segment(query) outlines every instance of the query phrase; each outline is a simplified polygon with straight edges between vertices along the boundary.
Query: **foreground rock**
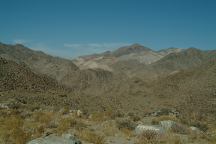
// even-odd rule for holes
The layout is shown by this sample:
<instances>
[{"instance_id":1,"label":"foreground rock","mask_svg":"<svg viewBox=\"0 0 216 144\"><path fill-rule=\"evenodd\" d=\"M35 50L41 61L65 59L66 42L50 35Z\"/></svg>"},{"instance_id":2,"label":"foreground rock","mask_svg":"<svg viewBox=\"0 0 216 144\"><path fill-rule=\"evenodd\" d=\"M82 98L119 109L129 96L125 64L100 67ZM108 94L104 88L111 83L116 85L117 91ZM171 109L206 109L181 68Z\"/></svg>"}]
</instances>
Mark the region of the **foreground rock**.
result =
<instances>
[{"instance_id":1,"label":"foreground rock","mask_svg":"<svg viewBox=\"0 0 216 144\"><path fill-rule=\"evenodd\" d=\"M81 141L80 141L73 136L69 134L65 134L60 137L60 136L51 135L46 137L38 138L27 143L28 144L81 144Z\"/></svg>"},{"instance_id":2,"label":"foreground rock","mask_svg":"<svg viewBox=\"0 0 216 144\"><path fill-rule=\"evenodd\" d=\"M152 126L154 125L149 126L147 125L143 125L139 124L135 129L135 133L138 135L146 132L154 132L155 134L159 134L163 133L163 129L161 127L157 126Z\"/></svg>"},{"instance_id":3,"label":"foreground rock","mask_svg":"<svg viewBox=\"0 0 216 144\"><path fill-rule=\"evenodd\" d=\"M171 130L176 124L176 122L169 120L163 120L165 121L161 121L159 122L160 126L166 130Z\"/></svg>"}]
</instances>

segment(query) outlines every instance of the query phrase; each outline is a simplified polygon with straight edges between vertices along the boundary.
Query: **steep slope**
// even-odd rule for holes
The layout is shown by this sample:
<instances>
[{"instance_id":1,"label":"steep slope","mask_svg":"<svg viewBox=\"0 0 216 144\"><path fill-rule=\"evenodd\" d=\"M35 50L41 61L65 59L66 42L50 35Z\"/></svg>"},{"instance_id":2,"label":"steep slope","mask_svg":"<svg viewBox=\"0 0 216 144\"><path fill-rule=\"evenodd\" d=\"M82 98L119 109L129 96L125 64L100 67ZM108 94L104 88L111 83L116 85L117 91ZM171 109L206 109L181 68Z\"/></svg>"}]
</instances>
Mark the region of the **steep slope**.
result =
<instances>
[{"instance_id":1,"label":"steep slope","mask_svg":"<svg viewBox=\"0 0 216 144\"><path fill-rule=\"evenodd\" d=\"M3 58L0 58L0 91L17 90L33 91L37 91L54 90L56 89L57 90L61 88L54 79L49 78L44 75L38 75L34 73L25 65L18 64L12 61L9 61Z\"/></svg>"},{"instance_id":2,"label":"steep slope","mask_svg":"<svg viewBox=\"0 0 216 144\"><path fill-rule=\"evenodd\" d=\"M216 118L216 108L215 110L216 104L216 59L207 61L196 67L191 68L186 70L182 70L163 78L161 78L153 83L154 87L152 91L152 96L156 99L160 99L167 106L173 107L177 107L181 112L184 117L193 121L194 119L201 120L207 119L211 120L213 117Z\"/></svg>"},{"instance_id":3,"label":"steep slope","mask_svg":"<svg viewBox=\"0 0 216 144\"><path fill-rule=\"evenodd\" d=\"M78 70L78 67L69 60L64 59L56 57L51 56L39 51L34 51L24 46L19 44L15 45L12 45L0 44L0 56L10 60L12 60L18 63L24 63L33 70L33 71L41 74L45 74L59 81L66 75L75 71Z\"/></svg>"},{"instance_id":4,"label":"steep slope","mask_svg":"<svg viewBox=\"0 0 216 144\"><path fill-rule=\"evenodd\" d=\"M194 48L189 48L177 53L171 53L158 61L154 63L149 66L150 67L159 73L169 73L180 70L185 69L189 69L193 67L196 67L206 62L207 61L214 59L216 59L216 51L202 51L198 49Z\"/></svg>"},{"instance_id":5,"label":"steep slope","mask_svg":"<svg viewBox=\"0 0 216 144\"><path fill-rule=\"evenodd\" d=\"M29 67L32 71L38 74L43 74L48 76L56 80L61 84L66 86L70 88L83 89L94 86L100 86L102 83L106 83L107 81L113 79L110 77L111 73L104 70L97 69L91 70L81 70L70 60L65 59L51 56L39 51L35 51L25 47L25 46L19 44L17 45L12 45L0 44L0 56L5 58L5 59L13 61L20 64L24 64Z\"/></svg>"}]
</instances>

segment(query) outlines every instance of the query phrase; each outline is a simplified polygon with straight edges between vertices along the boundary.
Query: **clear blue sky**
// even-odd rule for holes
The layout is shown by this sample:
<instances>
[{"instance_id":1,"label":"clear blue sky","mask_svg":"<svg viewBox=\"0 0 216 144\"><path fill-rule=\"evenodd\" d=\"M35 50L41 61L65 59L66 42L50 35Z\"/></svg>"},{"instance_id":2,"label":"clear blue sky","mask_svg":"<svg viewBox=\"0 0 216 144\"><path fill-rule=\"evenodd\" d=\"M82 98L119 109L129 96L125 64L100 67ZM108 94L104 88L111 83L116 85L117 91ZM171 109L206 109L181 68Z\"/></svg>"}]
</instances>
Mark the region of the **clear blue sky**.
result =
<instances>
[{"instance_id":1,"label":"clear blue sky","mask_svg":"<svg viewBox=\"0 0 216 144\"><path fill-rule=\"evenodd\" d=\"M196 47L204 49L216 49L216 0L0 0L0 41L4 43L22 43L34 49L42 50L51 54L66 57L74 57L80 55L111 50L120 46L135 43L139 43L156 50L169 47L178 47L183 48L192 47Z\"/></svg>"}]
</instances>

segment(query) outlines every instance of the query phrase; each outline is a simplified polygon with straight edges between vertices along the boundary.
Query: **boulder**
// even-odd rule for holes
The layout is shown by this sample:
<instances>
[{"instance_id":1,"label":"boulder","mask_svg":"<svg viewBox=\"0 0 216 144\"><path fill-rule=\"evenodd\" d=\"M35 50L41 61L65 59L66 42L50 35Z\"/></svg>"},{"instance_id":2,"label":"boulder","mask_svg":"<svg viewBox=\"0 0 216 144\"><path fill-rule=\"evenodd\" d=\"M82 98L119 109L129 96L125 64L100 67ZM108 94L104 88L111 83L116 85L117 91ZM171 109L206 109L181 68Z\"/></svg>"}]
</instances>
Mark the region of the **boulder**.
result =
<instances>
[{"instance_id":1,"label":"boulder","mask_svg":"<svg viewBox=\"0 0 216 144\"><path fill-rule=\"evenodd\" d=\"M3 103L0 103L0 109L9 109L8 105Z\"/></svg>"},{"instance_id":2,"label":"boulder","mask_svg":"<svg viewBox=\"0 0 216 144\"><path fill-rule=\"evenodd\" d=\"M83 113L81 110L77 110L77 117L81 117Z\"/></svg>"},{"instance_id":3,"label":"boulder","mask_svg":"<svg viewBox=\"0 0 216 144\"><path fill-rule=\"evenodd\" d=\"M169 120L163 120L165 121L160 121L159 123L162 128L166 130L171 130L174 125L175 127L176 123L176 122Z\"/></svg>"},{"instance_id":4,"label":"boulder","mask_svg":"<svg viewBox=\"0 0 216 144\"><path fill-rule=\"evenodd\" d=\"M191 133L196 134L202 134L203 133L199 128L192 126L189 128Z\"/></svg>"},{"instance_id":5,"label":"boulder","mask_svg":"<svg viewBox=\"0 0 216 144\"><path fill-rule=\"evenodd\" d=\"M80 141L73 136L74 135L69 134L65 134L61 136L51 135L48 136L35 139L27 143L28 144L81 144L81 141Z\"/></svg>"},{"instance_id":6,"label":"boulder","mask_svg":"<svg viewBox=\"0 0 216 144\"><path fill-rule=\"evenodd\" d=\"M144 125L140 124L135 128L135 132L138 136L139 135L143 133L151 131L152 132L153 132L157 134L162 134L163 133L163 129L161 127L157 126L149 125L151 126L147 125Z\"/></svg>"}]
</instances>

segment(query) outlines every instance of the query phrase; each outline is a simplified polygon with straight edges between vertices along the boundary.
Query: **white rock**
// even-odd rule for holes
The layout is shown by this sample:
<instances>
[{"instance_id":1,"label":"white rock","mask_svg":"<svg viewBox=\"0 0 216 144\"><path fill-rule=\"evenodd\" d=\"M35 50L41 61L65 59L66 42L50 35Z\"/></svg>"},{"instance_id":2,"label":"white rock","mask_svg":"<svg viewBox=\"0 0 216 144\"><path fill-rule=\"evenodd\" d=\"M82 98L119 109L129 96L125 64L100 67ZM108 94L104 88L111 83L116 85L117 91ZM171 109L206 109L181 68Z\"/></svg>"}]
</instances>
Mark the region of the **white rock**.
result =
<instances>
[{"instance_id":1,"label":"white rock","mask_svg":"<svg viewBox=\"0 0 216 144\"><path fill-rule=\"evenodd\" d=\"M202 132L199 128L192 126L188 129L192 130L190 131L196 134L201 134Z\"/></svg>"},{"instance_id":2,"label":"white rock","mask_svg":"<svg viewBox=\"0 0 216 144\"><path fill-rule=\"evenodd\" d=\"M82 112L81 110L77 110L77 116L80 117L81 117L83 113Z\"/></svg>"},{"instance_id":3,"label":"white rock","mask_svg":"<svg viewBox=\"0 0 216 144\"><path fill-rule=\"evenodd\" d=\"M135 129L135 133L138 135L143 133L146 132L152 131L158 134L162 133L163 131L164 130L160 127L156 126L151 126L139 124Z\"/></svg>"},{"instance_id":4,"label":"white rock","mask_svg":"<svg viewBox=\"0 0 216 144\"><path fill-rule=\"evenodd\" d=\"M163 120L165 121L161 121L159 122L160 126L166 130L170 130L176 123L176 122L169 120Z\"/></svg>"}]
</instances>

